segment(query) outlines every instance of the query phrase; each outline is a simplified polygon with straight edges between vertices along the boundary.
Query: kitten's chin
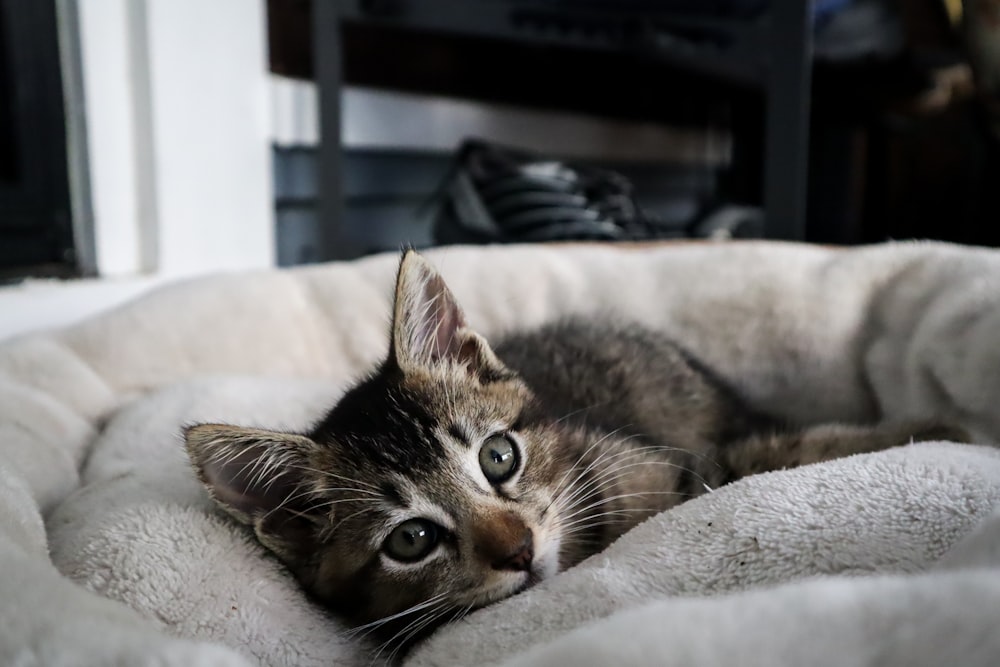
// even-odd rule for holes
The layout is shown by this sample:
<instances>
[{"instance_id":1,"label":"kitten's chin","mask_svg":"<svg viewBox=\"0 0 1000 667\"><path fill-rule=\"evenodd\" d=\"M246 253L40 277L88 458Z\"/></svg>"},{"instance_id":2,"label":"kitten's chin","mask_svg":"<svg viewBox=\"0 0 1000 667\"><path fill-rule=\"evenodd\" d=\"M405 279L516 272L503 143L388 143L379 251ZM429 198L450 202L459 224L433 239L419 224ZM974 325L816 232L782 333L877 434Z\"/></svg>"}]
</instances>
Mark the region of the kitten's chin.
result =
<instances>
[{"instance_id":1,"label":"kitten's chin","mask_svg":"<svg viewBox=\"0 0 1000 667\"><path fill-rule=\"evenodd\" d=\"M546 577L540 568L534 567L526 572L512 573L505 575L505 581L496 585L490 590L474 595L471 599L463 604L471 605L473 609L483 608L522 592L535 585Z\"/></svg>"},{"instance_id":2,"label":"kitten's chin","mask_svg":"<svg viewBox=\"0 0 1000 667\"><path fill-rule=\"evenodd\" d=\"M491 604L521 592L538 582L533 568L527 572L520 572L515 575L508 575L510 580L497 587L487 595L488 599L484 604Z\"/></svg>"},{"instance_id":3,"label":"kitten's chin","mask_svg":"<svg viewBox=\"0 0 1000 667\"><path fill-rule=\"evenodd\" d=\"M551 575L545 573L544 568L533 567L527 574L527 576L523 584L513 594L519 593L532 587L539 583Z\"/></svg>"}]
</instances>

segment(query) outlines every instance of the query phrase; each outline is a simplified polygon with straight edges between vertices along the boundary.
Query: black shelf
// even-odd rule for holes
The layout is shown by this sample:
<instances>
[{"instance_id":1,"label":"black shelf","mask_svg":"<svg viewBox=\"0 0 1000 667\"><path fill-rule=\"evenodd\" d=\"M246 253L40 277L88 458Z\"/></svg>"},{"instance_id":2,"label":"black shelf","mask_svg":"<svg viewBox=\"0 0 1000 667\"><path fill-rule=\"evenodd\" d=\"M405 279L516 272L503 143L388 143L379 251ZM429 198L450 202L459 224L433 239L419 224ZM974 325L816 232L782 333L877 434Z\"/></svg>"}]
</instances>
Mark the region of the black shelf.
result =
<instances>
[{"instance_id":1,"label":"black shelf","mask_svg":"<svg viewBox=\"0 0 1000 667\"><path fill-rule=\"evenodd\" d=\"M342 85L356 76L356 69L345 55L344 44L360 31L392 31L401 37L408 34L468 39L472 48L489 43L522 45L539 50L539 67L543 67L542 58L560 51L577 54L579 63L594 63L596 58L619 58L626 66L643 69L650 88L657 85L657 71L686 71L689 77L706 79L707 85L728 88L745 97L748 89L762 108L758 114L747 114L758 125L736 122L756 154L756 163L743 168L761 174L734 181L759 184L757 195L765 210L765 233L772 238L804 240L811 50L811 4L800 0L780 0L754 4L748 11L732 11L740 2L671 3L671 9L651 10L652 3L542 2L491 0L347 0L316 2L313 6L313 70L319 89L322 146L320 157L320 209L324 227L326 258L350 258L360 253L343 230L343 175L340 139L340 93ZM409 63L396 61L395 49L376 54L376 86L414 90L402 77L393 77L394 68L405 69ZM514 86L495 70L478 79L467 77L472 97L498 101L491 88L509 91ZM606 98L605 106L617 105L627 114L631 98L650 98L650 91L633 86ZM557 101L558 93L542 91L537 96L542 107ZM582 67L566 74L581 82L595 68ZM439 82L425 76L423 86L433 89ZM750 153L737 146L741 159ZM362 48L375 40L362 38Z\"/></svg>"}]
</instances>

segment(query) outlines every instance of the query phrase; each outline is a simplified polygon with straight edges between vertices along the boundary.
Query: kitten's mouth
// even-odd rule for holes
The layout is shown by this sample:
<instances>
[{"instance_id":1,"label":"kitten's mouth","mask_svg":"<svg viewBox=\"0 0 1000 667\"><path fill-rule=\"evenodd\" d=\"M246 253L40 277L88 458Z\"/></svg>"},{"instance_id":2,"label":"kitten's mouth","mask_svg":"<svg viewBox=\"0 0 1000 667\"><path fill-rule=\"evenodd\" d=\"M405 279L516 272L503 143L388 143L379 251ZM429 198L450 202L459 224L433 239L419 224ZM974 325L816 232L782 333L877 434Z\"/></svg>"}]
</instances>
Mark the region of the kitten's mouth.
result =
<instances>
[{"instance_id":1,"label":"kitten's mouth","mask_svg":"<svg viewBox=\"0 0 1000 667\"><path fill-rule=\"evenodd\" d=\"M532 587L541 582L545 578L539 568L531 568L527 573L525 580L513 590L505 596L498 598L498 600L518 594Z\"/></svg>"},{"instance_id":2,"label":"kitten's mouth","mask_svg":"<svg viewBox=\"0 0 1000 667\"><path fill-rule=\"evenodd\" d=\"M523 592L539 583L545 579L543 571L539 568L532 568L526 572L523 581L511 587L493 591L489 594L489 598L474 604L473 609L480 609L491 605Z\"/></svg>"},{"instance_id":3,"label":"kitten's mouth","mask_svg":"<svg viewBox=\"0 0 1000 667\"><path fill-rule=\"evenodd\" d=\"M531 568L525 581L521 588L516 592L520 592L534 586L542 581L544 577L540 569L538 568Z\"/></svg>"}]
</instances>

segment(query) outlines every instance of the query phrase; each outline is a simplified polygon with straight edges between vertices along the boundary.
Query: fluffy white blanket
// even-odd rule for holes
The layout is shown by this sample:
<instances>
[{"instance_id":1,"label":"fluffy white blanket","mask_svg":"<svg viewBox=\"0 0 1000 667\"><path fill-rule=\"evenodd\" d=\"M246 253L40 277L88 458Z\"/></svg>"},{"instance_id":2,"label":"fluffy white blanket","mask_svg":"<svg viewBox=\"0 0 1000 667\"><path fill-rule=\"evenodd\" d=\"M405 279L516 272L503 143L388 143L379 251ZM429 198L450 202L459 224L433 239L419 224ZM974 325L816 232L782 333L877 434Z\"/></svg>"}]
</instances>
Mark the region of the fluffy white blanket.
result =
<instances>
[{"instance_id":1,"label":"fluffy white blanket","mask_svg":"<svg viewBox=\"0 0 1000 667\"><path fill-rule=\"evenodd\" d=\"M284 571L239 527L215 510L186 467L179 427L201 419L271 427L304 428L334 402L346 383L384 353L394 256L345 264L215 277L171 286L69 329L7 341L0 353L0 665L363 665L372 661L371 647L349 638L339 621L307 601ZM639 525L608 550L542 585L442 629L406 658L411 665L714 664L996 665L1000 657L1000 454L988 446L929 443L741 480ZM708 361L760 407L802 422L936 417L963 424L984 444L1000 440L1000 252L933 244L899 244L844 251L783 244L751 243L630 249L592 246L445 249L429 253L466 307L470 321L487 335L573 313L630 319L667 331Z\"/></svg>"}]
</instances>

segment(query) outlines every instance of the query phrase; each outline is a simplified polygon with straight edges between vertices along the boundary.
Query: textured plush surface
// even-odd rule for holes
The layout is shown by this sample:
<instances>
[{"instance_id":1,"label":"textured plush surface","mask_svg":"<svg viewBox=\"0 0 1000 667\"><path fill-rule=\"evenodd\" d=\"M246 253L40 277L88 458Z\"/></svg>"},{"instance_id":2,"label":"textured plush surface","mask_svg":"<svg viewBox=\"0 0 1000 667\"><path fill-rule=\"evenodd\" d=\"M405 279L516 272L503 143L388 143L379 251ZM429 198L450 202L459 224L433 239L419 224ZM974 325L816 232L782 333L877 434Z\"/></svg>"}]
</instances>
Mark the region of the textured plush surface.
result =
<instances>
[{"instance_id":1,"label":"textured plush surface","mask_svg":"<svg viewBox=\"0 0 1000 667\"><path fill-rule=\"evenodd\" d=\"M289 429L305 428L333 403L348 382L384 353L395 256L295 270L221 276L171 286L69 329L12 340L0 346L0 664L368 665L372 648L349 638L339 622L308 602L283 570L239 527L215 510L188 470L179 435L182 426L202 419ZM413 665L704 664L996 664L1000 657L1000 514L1000 456L993 447L929 443L746 479L644 522L605 552L541 585L441 630L407 658ZM571 313L635 320L666 331L694 350L760 407L801 422L937 417L963 424L985 445L1000 438L1000 252L931 244L899 244L844 251L792 245L753 243L624 249L594 246L446 249L429 253L466 309L470 322L487 336Z\"/></svg>"}]
</instances>

